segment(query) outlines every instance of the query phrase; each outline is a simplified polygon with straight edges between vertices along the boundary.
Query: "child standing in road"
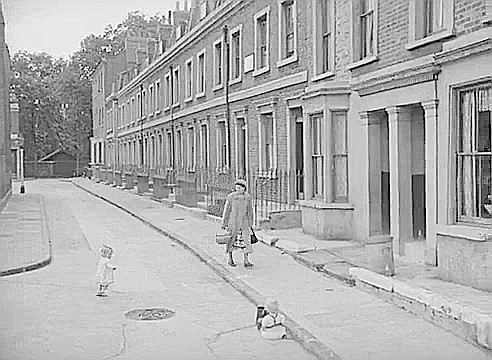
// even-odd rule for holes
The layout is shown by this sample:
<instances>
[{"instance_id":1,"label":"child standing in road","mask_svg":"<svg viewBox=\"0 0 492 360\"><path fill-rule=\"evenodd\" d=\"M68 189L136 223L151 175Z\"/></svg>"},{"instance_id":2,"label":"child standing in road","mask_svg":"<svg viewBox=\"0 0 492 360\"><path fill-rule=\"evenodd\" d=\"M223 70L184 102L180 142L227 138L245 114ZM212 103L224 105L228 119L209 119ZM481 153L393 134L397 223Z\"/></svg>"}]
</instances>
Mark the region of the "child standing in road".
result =
<instances>
[{"instance_id":1,"label":"child standing in road","mask_svg":"<svg viewBox=\"0 0 492 360\"><path fill-rule=\"evenodd\" d=\"M108 294L108 286L114 282L114 271L117 269L109 262L113 254L113 249L107 245L103 245L100 251L100 258L98 263L96 277L96 281L99 285L99 289L95 296L106 297Z\"/></svg>"}]
</instances>

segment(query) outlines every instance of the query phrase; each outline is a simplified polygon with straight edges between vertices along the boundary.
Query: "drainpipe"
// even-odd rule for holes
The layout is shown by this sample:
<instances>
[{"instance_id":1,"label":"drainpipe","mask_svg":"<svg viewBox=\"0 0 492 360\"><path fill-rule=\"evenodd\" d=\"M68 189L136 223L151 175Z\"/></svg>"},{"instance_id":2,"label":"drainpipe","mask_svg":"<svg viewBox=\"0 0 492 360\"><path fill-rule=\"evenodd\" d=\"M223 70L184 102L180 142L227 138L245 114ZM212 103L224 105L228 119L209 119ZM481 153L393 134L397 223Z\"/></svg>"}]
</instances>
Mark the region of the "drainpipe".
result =
<instances>
[{"instance_id":1,"label":"drainpipe","mask_svg":"<svg viewBox=\"0 0 492 360\"><path fill-rule=\"evenodd\" d=\"M174 86L173 79L173 66L171 65L169 66L170 72L170 100L169 98L170 104L170 110L171 132L171 150L172 154L171 162L171 166L174 171L175 167L175 139L174 128L173 109L174 97L173 84Z\"/></svg>"},{"instance_id":2,"label":"drainpipe","mask_svg":"<svg viewBox=\"0 0 492 360\"><path fill-rule=\"evenodd\" d=\"M230 52L230 48L228 38L228 29L227 25L224 25L223 30L224 41L225 49L225 74L224 83L225 81L224 87L225 97L226 113L227 135L228 157L228 164L230 169L232 168L231 149L230 116L229 93L229 68Z\"/></svg>"}]
</instances>

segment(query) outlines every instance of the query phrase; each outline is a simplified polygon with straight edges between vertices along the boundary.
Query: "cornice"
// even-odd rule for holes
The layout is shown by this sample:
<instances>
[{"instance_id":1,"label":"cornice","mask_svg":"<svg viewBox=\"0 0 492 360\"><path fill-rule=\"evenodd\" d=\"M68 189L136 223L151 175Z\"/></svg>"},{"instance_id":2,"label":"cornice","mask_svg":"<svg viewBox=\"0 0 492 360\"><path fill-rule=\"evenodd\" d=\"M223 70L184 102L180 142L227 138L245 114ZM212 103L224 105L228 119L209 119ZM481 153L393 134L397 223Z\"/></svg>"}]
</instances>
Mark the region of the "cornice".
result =
<instances>
[{"instance_id":1,"label":"cornice","mask_svg":"<svg viewBox=\"0 0 492 360\"><path fill-rule=\"evenodd\" d=\"M351 82L352 89L358 92L360 96L363 96L399 88L413 85L434 80L436 79L440 71L440 67L432 63L426 64L387 74L377 77L371 78L364 80Z\"/></svg>"},{"instance_id":2,"label":"cornice","mask_svg":"<svg viewBox=\"0 0 492 360\"><path fill-rule=\"evenodd\" d=\"M350 94L351 90L349 82L326 82L312 86L306 88L303 97L302 95L302 100L310 99L315 97L326 96L346 95Z\"/></svg>"},{"instance_id":3,"label":"cornice","mask_svg":"<svg viewBox=\"0 0 492 360\"><path fill-rule=\"evenodd\" d=\"M470 56L484 52L492 50L492 42L491 38L483 39L483 40L460 47L441 52L434 55L435 64L440 65L455 61Z\"/></svg>"}]
</instances>

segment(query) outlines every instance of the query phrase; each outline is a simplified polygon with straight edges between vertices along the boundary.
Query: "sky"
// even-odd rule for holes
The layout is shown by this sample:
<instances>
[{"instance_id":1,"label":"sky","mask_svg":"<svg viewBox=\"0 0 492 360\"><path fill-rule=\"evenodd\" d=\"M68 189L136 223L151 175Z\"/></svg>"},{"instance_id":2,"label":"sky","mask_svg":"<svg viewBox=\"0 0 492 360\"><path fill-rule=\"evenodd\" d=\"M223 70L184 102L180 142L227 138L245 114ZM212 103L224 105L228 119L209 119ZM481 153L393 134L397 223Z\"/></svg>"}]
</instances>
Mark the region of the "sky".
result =
<instances>
[{"instance_id":1,"label":"sky","mask_svg":"<svg viewBox=\"0 0 492 360\"><path fill-rule=\"evenodd\" d=\"M0 0L3 5L3 12L6 24L6 40L11 54L23 50L30 52L45 52L55 57L61 57L67 59L73 53L79 49L81 40L89 34L102 34L108 24L116 25L126 18L126 14L131 11L139 10L147 16L151 16L159 12L167 16L168 11L175 8L176 0ZM182 10L184 0L180 0Z\"/></svg>"}]
</instances>

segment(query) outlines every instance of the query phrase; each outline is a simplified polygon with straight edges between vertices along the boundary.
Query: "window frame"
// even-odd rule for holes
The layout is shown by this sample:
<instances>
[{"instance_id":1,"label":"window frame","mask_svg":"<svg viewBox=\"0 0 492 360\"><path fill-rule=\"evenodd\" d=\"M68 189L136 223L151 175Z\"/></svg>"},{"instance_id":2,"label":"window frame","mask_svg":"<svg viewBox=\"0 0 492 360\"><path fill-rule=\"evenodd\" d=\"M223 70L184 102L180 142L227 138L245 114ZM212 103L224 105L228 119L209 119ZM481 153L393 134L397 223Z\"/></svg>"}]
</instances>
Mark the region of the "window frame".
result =
<instances>
[{"instance_id":1,"label":"window frame","mask_svg":"<svg viewBox=\"0 0 492 360\"><path fill-rule=\"evenodd\" d=\"M188 172L195 172L196 170L196 137L197 139L196 132L196 128L194 124L191 125L187 127L187 138L186 136L187 146L186 144L187 151L186 158L187 156L186 163L186 167Z\"/></svg>"},{"instance_id":2,"label":"window frame","mask_svg":"<svg viewBox=\"0 0 492 360\"><path fill-rule=\"evenodd\" d=\"M331 137L330 142L330 168L332 169L331 176L331 198L333 203L348 203L349 190L348 171L349 167L348 160L349 162L348 153L348 111L344 109L334 109L329 111L331 132L330 130ZM336 190L338 184L336 171L337 170L335 158L338 157L345 158L345 167L344 171L345 175L345 187L346 195L338 198ZM340 139L335 130L336 123L334 119L337 114L344 114L344 130L343 139L344 153L337 153L335 147L337 139Z\"/></svg>"},{"instance_id":3,"label":"window frame","mask_svg":"<svg viewBox=\"0 0 492 360\"><path fill-rule=\"evenodd\" d=\"M189 102L193 100L194 84L194 64L193 57L192 57L185 61L185 75L184 73L185 81L185 96L184 100L185 102Z\"/></svg>"},{"instance_id":4,"label":"window frame","mask_svg":"<svg viewBox=\"0 0 492 360\"><path fill-rule=\"evenodd\" d=\"M242 81L243 65L243 36L242 27L243 29L242 23L234 28L230 31L228 40L230 45L229 60L229 85L233 85ZM233 79L233 66L234 62L233 53L233 39L237 33L239 41L238 48L238 55L239 59L237 72L238 72L237 76Z\"/></svg>"},{"instance_id":5,"label":"window frame","mask_svg":"<svg viewBox=\"0 0 492 360\"><path fill-rule=\"evenodd\" d=\"M328 19L331 37L329 43L329 56L330 68L325 71L320 71L318 61L313 61L313 75L312 80L316 81L324 79L334 75L335 71L336 47L335 49L336 39L335 40L336 30L335 5L335 0L312 0L313 20L313 53L316 59L319 59L318 53L322 53L323 47L323 39L324 35L321 30L321 24L322 20L321 15L321 2L324 1L328 2L328 6L330 10L331 19Z\"/></svg>"},{"instance_id":6,"label":"window frame","mask_svg":"<svg viewBox=\"0 0 492 360\"><path fill-rule=\"evenodd\" d=\"M217 160L216 165L218 171L224 171L228 169L230 164L229 163L229 145L228 136L229 138L228 125L226 119L221 119L217 121L216 132L216 155L217 153L216 160ZM221 129L223 125L225 135L222 139ZM220 143L223 139L226 143ZM221 153L225 150L225 154Z\"/></svg>"},{"instance_id":7,"label":"window frame","mask_svg":"<svg viewBox=\"0 0 492 360\"><path fill-rule=\"evenodd\" d=\"M221 37L215 41L214 40L213 47L213 91L215 91L223 88L224 84L224 65L225 53L223 37ZM217 60L217 47L220 43L221 48L220 73L220 84L217 81L219 74L217 67L218 67Z\"/></svg>"},{"instance_id":8,"label":"window frame","mask_svg":"<svg viewBox=\"0 0 492 360\"><path fill-rule=\"evenodd\" d=\"M298 44L297 7L297 0L277 0L278 10L278 60L276 64L278 68L285 66L294 62L298 61ZM292 55L288 56L284 56L284 48L287 46L284 44L285 32L285 22L284 24L285 15L284 14L285 8L284 4L292 2L293 10L293 37L294 49Z\"/></svg>"},{"instance_id":9,"label":"window frame","mask_svg":"<svg viewBox=\"0 0 492 360\"><path fill-rule=\"evenodd\" d=\"M171 74L169 70L165 75L164 79L165 83L164 103L164 110L167 111L170 109L172 101L171 96L172 93L171 88L171 83L172 85L171 78Z\"/></svg>"},{"instance_id":10,"label":"window frame","mask_svg":"<svg viewBox=\"0 0 492 360\"><path fill-rule=\"evenodd\" d=\"M309 114L308 120L309 119L308 125L310 140L311 138L310 155L311 177L312 195L312 199L324 200L326 195L326 181L325 177L326 169L326 155L324 152L324 148L323 143L326 136L324 129L325 115L323 111L322 111ZM319 144L315 145L314 127L313 125L314 119L319 119L318 123L319 127L317 133L320 139ZM315 172L314 167L318 163L317 159L321 159L321 170ZM319 186L315 186L318 182L321 184L321 193L318 193ZM318 146L319 153L315 152ZM315 175L319 173L320 179ZM315 178L317 182L315 184Z\"/></svg>"},{"instance_id":11,"label":"window frame","mask_svg":"<svg viewBox=\"0 0 492 360\"><path fill-rule=\"evenodd\" d=\"M455 35L454 24L454 1L442 0L443 12L443 28L440 30L428 36L421 36L417 33L424 30L419 28L420 24L420 20L425 16L423 5L426 1L413 0L409 2L409 22L408 41L406 47L407 50L413 50L431 43L451 37Z\"/></svg>"},{"instance_id":12,"label":"window frame","mask_svg":"<svg viewBox=\"0 0 492 360\"><path fill-rule=\"evenodd\" d=\"M149 106L148 105L148 109L145 108L145 105L144 108L145 109L144 113L148 113L149 115L149 117L154 115L155 99L155 91L154 84L150 84L149 87L149 97L147 101Z\"/></svg>"},{"instance_id":13,"label":"window frame","mask_svg":"<svg viewBox=\"0 0 492 360\"><path fill-rule=\"evenodd\" d=\"M464 207L460 189L462 185L461 182L462 178L460 170L460 157L472 156L472 168L476 166L473 160L480 156L486 156L491 157L492 151L485 152L475 151L468 152L460 151L460 143L462 140L461 133L462 125L461 121L462 119L461 94L472 91L475 91L475 101L480 88L491 88L490 84L491 78L486 78L465 85L452 87L451 89L454 111L452 112L454 116L452 129L454 129L451 157L452 171L454 175L452 178L454 182L450 188L452 189L451 204L453 211L453 215L452 222L459 225L486 226L490 227L492 223L492 218L476 216L468 216L461 214L461 208ZM475 190L473 192L475 195L477 184L476 173L472 173L472 185ZM477 103L474 110L474 121L478 123L478 105ZM472 205L474 212L477 205L475 198ZM472 143L477 140L471 138L477 134L472 134L470 139ZM471 124L471 128L476 129L476 124ZM492 137L492 123L490 123L491 132L490 136ZM492 114L489 121L492 122ZM492 195L492 187L489 194Z\"/></svg>"},{"instance_id":14,"label":"window frame","mask_svg":"<svg viewBox=\"0 0 492 360\"><path fill-rule=\"evenodd\" d=\"M155 89L156 89L155 93L156 99L155 104L155 108L154 110L155 114L159 114L161 112L162 104L161 99L162 101L162 90L161 79L157 79L155 83Z\"/></svg>"},{"instance_id":15,"label":"window frame","mask_svg":"<svg viewBox=\"0 0 492 360\"><path fill-rule=\"evenodd\" d=\"M378 36L378 25L379 19L378 0L369 0L372 6L373 24L373 53L369 56L362 57L362 28L360 19L362 16L361 9L362 5L361 4L363 0L355 0L350 2L351 6L351 59L352 63L348 66L349 70L372 63L378 60L378 49L379 45ZM358 1L357 5L353 4Z\"/></svg>"},{"instance_id":16,"label":"window frame","mask_svg":"<svg viewBox=\"0 0 492 360\"><path fill-rule=\"evenodd\" d=\"M270 13L270 6L267 7L258 12L254 16L255 25L254 28L254 67L253 76L258 76L267 72L270 71ZM259 68L259 58L261 57L261 53L259 48L260 42L259 20L265 16L266 26L266 56L265 65Z\"/></svg>"},{"instance_id":17,"label":"window frame","mask_svg":"<svg viewBox=\"0 0 492 360\"><path fill-rule=\"evenodd\" d=\"M259 114L258 138L259 138L259 170L263 172L270 173L277 169L278 164L278 160L277 143L278 142L276 129L277 127L277 122L276 118L275 111L267 111ZM271 153L267 153L266 144L266 140L267 140L265 132L265 122L268 121L269 117L271 118L272 142L271 147ZM271 165L268 168L267 165Z\"/></svg>"},{"instance_id":18,"label":"window frame","mask_svg":"<svg viewBox=\"0 0 492 360\"><path fill-rule=\"evenodd\" d=\"M206 48L203 48L197 55L197 64L196 69L197 67L196 86L196 92L195 97L198 98L205 96L206 86L206 67L207 69L206 62ZM200 58L203 57L203 74L200 74ZM200 92L200 79L201 81L202 88Z\"/></svg>"},{"instance_id":19,"label":"window frame","mask_svg":"<svg viewBox=\"0 0 492 360\"><path fill-rule=\"evenodd\" d=\"M172 84L172 88L173 86L172 93L172 107L174 108L179 106L180 104L181 89L180 85L180 67L178 64L177 66L173 68L173 72L172 77L173 75Z\"/></svg>"}]
</instances>

